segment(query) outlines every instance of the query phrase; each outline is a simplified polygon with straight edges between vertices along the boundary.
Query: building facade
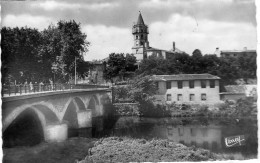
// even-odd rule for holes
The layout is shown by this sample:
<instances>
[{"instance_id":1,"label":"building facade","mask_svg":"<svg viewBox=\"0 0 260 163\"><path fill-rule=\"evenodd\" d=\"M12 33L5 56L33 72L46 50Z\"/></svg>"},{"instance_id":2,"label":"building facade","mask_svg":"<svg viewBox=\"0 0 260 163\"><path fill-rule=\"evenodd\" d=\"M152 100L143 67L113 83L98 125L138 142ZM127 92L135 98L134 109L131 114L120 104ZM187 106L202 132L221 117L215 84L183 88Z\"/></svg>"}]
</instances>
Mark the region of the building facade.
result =
<instances>
[{"instance_id":1,"label":"building facade","mask_svg":"<svg viewBox=\"0 0 260 163\"><path fill-rule=\"evenodd\" d=\"M184 53L184 52L175 47L175 42L173 42L173 46L172 49L168 50L164 50L156 48L150 47L148 38L149 30L148 26L145 24L141 14L140 12L136 24L135 22L132 28L132 32L133 36L134 44L132 48L132 52L135 56L138 62L150 56L152 56L161 57L165 59L169 58L170 55L173 55L177 53Z\"/></svg>"},{"instance_id":2,"label":"building facade","mask_svg":"<svg viewBox=\"0 0 260 163\"><path fill-rule=\"evenodd\" d=\"M256 54L256 50L249 50L245 47L244 46L243 50L219 50L219 48L217 47L215 52L214 54L218 55L216 56L225 57L232 57L237 58L243 56L256 56L257 52Z\"/></svg>"},{"instance_id":3,"label":"building facade","mask_svg":"<svg viewBox=\"0 0 260 163\"><path fill-rule=\"evenodd\" d=\"M155 75L151 78L156 82L158 89L158 91L156 95L155 95L157 102L163 102L170 103L175 102L180 104L184 103L191 104L212 104L220 102L219 89L219 82L220 78L216 76L214 76L210 74L180 74L178 75Z\"/></svg>"},{"instance_id":4,"label":"building facade","mask_svg":"<svg viewBox=\"0 0 260 163\"><path fill-rule=\"evenodd\" d=\"M106 67L106 62L102 61L92 61L91 64L92 65L89 71L89 75L88 77L89 83L94 84L102 84L106 83L105 79L104 78L104 71Z\"/></svg>"}]
</instances>

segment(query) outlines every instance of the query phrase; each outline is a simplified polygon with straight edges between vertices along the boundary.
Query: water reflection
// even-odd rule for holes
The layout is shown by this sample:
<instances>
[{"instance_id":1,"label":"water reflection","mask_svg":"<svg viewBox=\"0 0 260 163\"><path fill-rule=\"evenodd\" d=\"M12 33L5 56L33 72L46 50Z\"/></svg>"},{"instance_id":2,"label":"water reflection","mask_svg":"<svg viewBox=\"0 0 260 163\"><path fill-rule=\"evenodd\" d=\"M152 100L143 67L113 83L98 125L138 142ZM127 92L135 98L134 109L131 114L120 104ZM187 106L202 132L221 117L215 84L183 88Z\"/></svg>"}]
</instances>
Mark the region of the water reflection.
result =
<instances>
[{"instance_id":1,"label":"water reflection","mask_svg":"<svg viewBox=\"0 0 260 163\"><path fill-rule=\"evenodd\" d=\"M182 143L188 146L194 146L208 149L214 152L234 156L235 159L240 158L257 158L257 149L258 145L257 140L257 120L241 120L238 124L236 121L228 119L215 119L209 120L204 118L202 119L195 118L191 119L165 118L150 118L128 117L122 117L120 118L108 119L104 119L100 118L94 121L93 125L92 134L93 137L116 136L127 136L139 138L145 138L149 139L154 138L161 138L168 139L173 141ZM238 147L226 148L224 142L224 138L230 136L234 136L237 135L246 135L246 145Z\"/></svg>"},{"instance_id":2,"label":"water reflection","mask_svg":"<svg viewBox=\"0 0 260 163\"><path fill-rule=\"evenodd\" d=\"M167 125L166 130L167 138L176 142L180 142L186 145L192 146L193 145L197 147L201 147L213 150L214 151L218 151L219 148L221 148L221 138L222 134L220 126L211 125L205 126L198 125L184 126L178 125L180 126L175 127L171 125Z\"/></svg>"}]
</instances>

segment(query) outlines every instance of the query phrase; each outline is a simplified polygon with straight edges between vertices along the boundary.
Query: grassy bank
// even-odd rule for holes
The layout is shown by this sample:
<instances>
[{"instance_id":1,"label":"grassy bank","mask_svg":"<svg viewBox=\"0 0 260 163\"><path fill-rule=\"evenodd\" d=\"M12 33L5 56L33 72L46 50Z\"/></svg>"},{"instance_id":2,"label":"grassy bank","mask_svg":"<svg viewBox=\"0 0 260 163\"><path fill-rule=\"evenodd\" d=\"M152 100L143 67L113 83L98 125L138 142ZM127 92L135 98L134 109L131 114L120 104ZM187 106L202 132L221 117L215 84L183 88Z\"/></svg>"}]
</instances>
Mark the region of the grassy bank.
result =
<instances>
[{"instance_id":1,"label":"grassy bank","mask_svg":"<svg viewBox=\"0 0 260 163\"><path fill-rule=\"evenodd\" d=\"M94 144L94 147L89 150L89 155L83 160L79 163L100 162L141 162L146 161L150 162L167 161L204 161L223 160L227 159L222 156L212 153L208 150L192 147L188 147L181 144L166 140L161 139L155 140L136 139L130 138L108 137L110 138L101 139Z\"/></svg>"},{"instance_id":2,"label":"grassy bank","mask_svg":"<svg viewBox=\"0 0 260 163\"><path fill-rule=\"evenodd\" d=\"M6 163L72 163L76 161L74 160L80 160L84 159L88 152L89 148L93 147L94 143L97 139L89 138L71 138L63 142L55 143L50 143L42 142L41 144L31 147L25 147L27 146L22 147L8 148L3 148L3 162Z\"/></svg>"}]
</instances>

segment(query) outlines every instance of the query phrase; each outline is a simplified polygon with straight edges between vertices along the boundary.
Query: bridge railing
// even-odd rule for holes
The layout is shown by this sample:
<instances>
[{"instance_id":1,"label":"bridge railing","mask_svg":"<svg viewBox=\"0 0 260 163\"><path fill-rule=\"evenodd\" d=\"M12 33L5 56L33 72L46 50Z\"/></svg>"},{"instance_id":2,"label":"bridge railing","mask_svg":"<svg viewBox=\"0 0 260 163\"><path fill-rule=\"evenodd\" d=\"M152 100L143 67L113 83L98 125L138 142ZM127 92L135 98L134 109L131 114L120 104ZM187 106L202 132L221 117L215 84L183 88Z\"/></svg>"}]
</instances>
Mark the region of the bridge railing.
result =
<instances>
[{"instance_id":1,"label":"bridge railing","mask_svg":"<svg viewBox=\"0 0 260 163\"><path fill-rule=\"evenodd\" d=\"M38 84L29 84L11 85L2 85L2 92L1 92L3 97L10 96L20 95L24 94L28 94L44 92L55 91L60 91L76 89L84 89L103 88L108 88L108 86L90 85L83 84L85 85L79 84L60 84L40 83Z\"/></svg>"}]
</instances>

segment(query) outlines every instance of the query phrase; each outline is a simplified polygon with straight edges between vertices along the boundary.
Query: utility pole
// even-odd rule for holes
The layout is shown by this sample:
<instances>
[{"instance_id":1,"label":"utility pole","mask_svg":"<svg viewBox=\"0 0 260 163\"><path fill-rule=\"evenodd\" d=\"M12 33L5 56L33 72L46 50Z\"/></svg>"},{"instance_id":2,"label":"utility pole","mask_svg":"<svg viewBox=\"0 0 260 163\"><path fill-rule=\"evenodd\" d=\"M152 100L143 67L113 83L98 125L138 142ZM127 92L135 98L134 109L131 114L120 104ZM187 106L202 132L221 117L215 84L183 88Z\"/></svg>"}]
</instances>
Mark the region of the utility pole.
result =
<instances>
[{"instance_id":1,"label":"utility pole","mask_svg":"<svg viewBox=\"0 0 260 163\"><path fill-rule=\"evenodd\" d=\"M75 86L76 84L76 56L75 58Z\"/></svg>"}]
</instances>

